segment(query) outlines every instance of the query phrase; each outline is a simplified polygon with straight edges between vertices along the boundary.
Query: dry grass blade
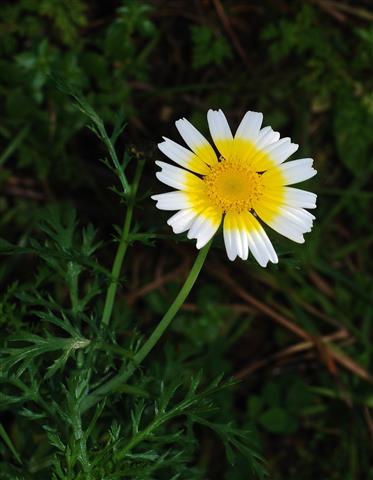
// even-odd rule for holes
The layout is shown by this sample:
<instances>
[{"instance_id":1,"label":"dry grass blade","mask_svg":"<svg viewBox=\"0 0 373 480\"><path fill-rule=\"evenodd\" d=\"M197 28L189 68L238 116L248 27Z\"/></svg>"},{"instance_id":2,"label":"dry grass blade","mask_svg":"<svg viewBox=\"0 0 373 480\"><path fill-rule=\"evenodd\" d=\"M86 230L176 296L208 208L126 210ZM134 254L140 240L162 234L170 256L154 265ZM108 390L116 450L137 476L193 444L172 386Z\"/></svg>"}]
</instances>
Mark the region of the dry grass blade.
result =
<instances>
[{"instance_id":1,"label":"dry grass blade","mask_svg":"<svg viewBox=\"0 0 373 480\"><path fill-rule=\"evenodd\" d=\"M370 373L345 354L338 350L336 350L334 346L329 343L322 342L321 339L313 336L284 316L251 295L229 274L225 267L219 266L218 268L209 266L208 270L210 274L222 281L231 288L234 293L249 304L255 307L257 311L263 313L280 325L298 337L312 344L319 353L319 358L332 374L336 374L336 368L334 362L337 363L349 371L366 381L373 382L373 378Z\"/></svg>"},{"instance_id":2,"label":"dry grass blade","mask_svg":"<svg viewBox=\"0 0 373 480\"><path fill-rule=\"evenodd\" d=\"M233 29L229 18L226 14L223 6L220 0L213 0L214 5L217 13L224 28L238 54L246 66L249 67L249 62L246 54L238 38Z\"/></svg>"},{"instance_id":3,"label":"dry grass blade","mask_svg":"<svg viewBox=\"0 0 373 480\"><path fill-rule=\"evenodd\" d=\"M174 270L168 273L160 275L157 275L155 279L133 292L128 295L126 300L129 305L133 305L138 299L153 291L158 289L166 283L176 279L183 278L186 276L188 264L190 262L186 262Z\"/></svg>"},{"instance_id":4,"label":"dry grass blade","mask_svg":"<svg viewBox=\"0 0 373 480\"><path fill-rule=\"evenodd\" d=\"M342 22L347 21L347 17L340 12L344 12L351 15L364 20L371 21L373 20L373 13L366 9L361 7L356 7L352 5L339 1L331 0L313 0L313 3L317 4L322 9L329 13L333 16L338 20Z\"/></svg>"},{"instance_id":5,"label":"dry grass blade","mask_svg":"<svg viewBox=\"0 0 373 480\"><path fill-rule=\"evenodd\" d=\"M314 348L315 346L314 342L308 341L300 342L290 346L272 355L264 360L259 360L251 363L234 374L235 379L242 379L251 375L256 371L268 365L277 360L281 360L286 358L306 351ZM334 341L342 341L350 338L348 332L345 330L338 330L337 332L324 336L319 339L320 344L325 344Z\"/></svg>"}]
</instances>

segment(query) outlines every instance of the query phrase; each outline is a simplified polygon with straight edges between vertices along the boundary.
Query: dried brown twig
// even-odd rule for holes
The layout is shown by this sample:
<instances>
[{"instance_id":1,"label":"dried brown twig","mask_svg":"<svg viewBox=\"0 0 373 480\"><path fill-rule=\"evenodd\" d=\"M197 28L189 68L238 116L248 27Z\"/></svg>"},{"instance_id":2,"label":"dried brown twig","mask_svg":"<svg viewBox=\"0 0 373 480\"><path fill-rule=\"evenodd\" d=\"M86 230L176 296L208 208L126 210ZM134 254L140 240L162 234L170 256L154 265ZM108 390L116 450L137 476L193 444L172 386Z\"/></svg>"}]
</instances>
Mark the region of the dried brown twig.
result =
<instances>
[{"instance_id":1,"label":"dried brown twig","mask_svg":"<svg viewBox=\"0 0 373 480\"><path fill-rule=\"evenodd\" d=\"M229 17L228 17L220 0L212 0L216 10L218 16L222 24L224 29L229 37L237 53L247 67L249 67L249 61L245 51L242 46L231 24Z\"/></svg>"},{"instance_id":2,"label":"dried brown twig","mask_svg":"<svg viewBox=\"0 0 373 480\"><path fill-rule=\"evenodd\" d=\"M257 311L263 313L273 320L278 324L306 342L310 343L319 355L319 358L331 374L337 374L336 363L368 382L373 382L373 378L370 373L345 354L339 350L329 342L325 342L322 338L311 335L298 325L248 293L229 273L226 268L221 265L217 268L209 265L207 269L209 273L223 282L232 289L235 294L249 304L255 307Z\"/></svg>"},{"instance_id":3,"label":"dried brown twig","mask_svg":"<svg viewBox=\"0 0 373 480\"><path fill-rule=\"evenodd\" d=\"M234 374L235 379L242 379L251 375L256 371L276 361L285 359L286 358L314 348L314 343L310 341L306 341L304 342L300 342L290 346L262 360L258 360L251 363ZM325 344L334 341L342 341L349 338L349 333L345 330L340 330L332 334L323 336L319 340L320 344Z\"/></svg>"}]
</instances>

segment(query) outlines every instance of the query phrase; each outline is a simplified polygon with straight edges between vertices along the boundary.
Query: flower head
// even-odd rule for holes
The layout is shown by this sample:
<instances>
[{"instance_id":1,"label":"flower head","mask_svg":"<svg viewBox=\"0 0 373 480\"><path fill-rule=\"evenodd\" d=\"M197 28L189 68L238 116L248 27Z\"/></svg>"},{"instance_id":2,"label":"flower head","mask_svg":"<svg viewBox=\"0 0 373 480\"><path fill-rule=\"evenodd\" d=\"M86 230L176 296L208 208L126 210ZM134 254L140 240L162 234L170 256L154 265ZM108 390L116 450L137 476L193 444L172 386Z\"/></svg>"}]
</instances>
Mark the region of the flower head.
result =
<instances>
[{"instance_id":1,"label":"flower head","mask_svg":"<svg viewBox=\"0 0 373 480\"><path fill-rule=\"evenodd\" d=\"M179 210L167 222L175 233L188 232L188 238L197 240L196 247L201 248L208 243L223 221L223 235L228 258L233 261L237 256L246 261L250 251L261 266L266 266L269 261L277 263L278 257L262 225L262 221L279 233L298 243L304 243L303 234L310 231L315 217L305 209L316 208L316 194L288 186L309 179L317 173L312 167L313 159L307 158L285 162L299 147L288 138L283 138L269 126L261 128L263 117L261 113L249 111L244 116L234 136L222 111L209 110L207 116L209 127L217 152L200 132L186 119L177 120L176 127L189 149L167 138L157 146L163 153L182 168L160 161L155 162L162 169L156 173L158 180L177 190L152 196L160 210Z\"/></svg>"}]
</instances>

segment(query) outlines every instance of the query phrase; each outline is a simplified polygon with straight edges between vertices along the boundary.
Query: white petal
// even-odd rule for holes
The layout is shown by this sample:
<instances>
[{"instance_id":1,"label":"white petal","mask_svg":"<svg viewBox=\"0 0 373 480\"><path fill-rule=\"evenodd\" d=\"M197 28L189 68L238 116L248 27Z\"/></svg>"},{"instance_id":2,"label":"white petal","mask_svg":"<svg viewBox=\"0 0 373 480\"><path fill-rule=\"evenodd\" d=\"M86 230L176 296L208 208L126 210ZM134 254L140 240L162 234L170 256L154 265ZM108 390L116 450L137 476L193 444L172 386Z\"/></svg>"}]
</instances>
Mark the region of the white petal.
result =
<instances>
[{"instance_id":1,"label":"white petal","mask_svg":"<svg viewBox=\"0 0 373 480\"><path fill-rule=\"evenodd\" d=\"M271 127L267 126L260 130L256 143L256 148L261 149L266 146L278 141L280 139L280 135L279 132L274 131Z\"/></svg>"},{"instance_id":2,"label":"white petal","mask_svg":"<svg viewBox=\"0 0 373 480\"><path fill-rule=\"evenodd\" d=\"M166 193L154 195L151 198L157 202L156 207L161 210L177 210L189 208L191 207L190 200L189 202L188 197L184 192L178 191L175 191Z\"/></svg>"},{"instance_id":3,"label":"white petal","mask_svg":"<svg viewBox=\"0 0 373 480\"><path fill-rule=\"evenodd\" d=\"M316 208L316 203L317 195L313 193L304 190L291 187L285 187L285 202L289 205L293 207L300 208L300 207L305 208L310 208L308 209Z\"/></svg>"},{"instance_id":4,"label":"white petal","mask_svg":"<svg viewBox=\"0 0 373 480\"><path fill-rule=\"evenodd\" d=\"M180 134L189 147L205 162L209 165L215 164L217 162L217 158L215 153L213 149L205 137L187 120L184 118L179 120L175 123L178 130Z\"/></svg>"},{"instance_id":5,"label":"white petal","mask_svg":"<svg viewBox=\"0 0 373 480\"><path fill-rule=\"evenodd\" d=\"M243 260L247 260L248 259L249 251L249 245L247 231L246 233L245 229L241 228L240 230L242 249L242 253L241 257Z\"/></svg>"},{"instance_id":6,"label":"white petal","mask_svg":"<svg viewBox=\"0 0 373 480\"><path fill-rule=\"evenodd\" d=\"M232 231L232 237L233 243L235 247L237 254L237 256L243 259L246 255L246 252L244 252L243 247L243 245L241 235L241 231L237 229L233 230Z\"/></svg>"},{"instance_id":7,"label":"white petal","mask_svg":"<svg viewBox=\"0 0 373 480\"><path fill-rule=\"evenodd\" d=\"M222 110L216 111L210 109L207 114L208 123L210 131L211 137L213 138L214 142L222 156L228 158L232 149L232 143L233 137L229 125L225 116Z\"/></svg>"},{"instance_id":8,"label":"white petal","mask_svg":"<svg viewBox=\"0 0 373 480\"><path fill-rule=\"evenodd\" d=\"M311 231L313 220L315 217L308 212L302 209L299 209L283 205L279 208L267 203L262 202L262 204L256 206L256 212L263 221L272 227L274 224L278 225L282 222L290 226L292 230L294 230L302 234Z\"/></svg>"},{"instance_id":9,"label":"white petal","mask_svg":"<svg viewBox=\"0 0 373 480\"><path fill-rule=\"evenodd\" d=\"M305 226L299 224L299 219L295 220L294 215L291 215L288 210L285 215L283 210L287 207L281 207L281 209L273 208L267 204L263 203L255 207L257 215L267 224L276 231L290 239L299 243L303 243L304 241L303 234L305 230Z\"/></svg>"},{"instance_id":10,"label":"white petal","mask_svg":"<svg viewBox=\"0 0 373 480\"><path fill-rule=\"evenodd\" d=\"M248 236L249 246L252 253L258 262L262 267L266 267L268 262L277 263L278 259L277 255L266 233L258 221L251 213L247 213L244 218L248 227Z\"/></svg>"},{"instance_id":11,"label":"white petal","mask_svg":"<svg viewBox=\"0 0 373 480\"><path fill-rule=\"evenodd\" d=\"M235 241L237 248L238 256L244 260L247 260L249 253L249 245L247 233L244 223L241 216L232 216L231 224L234 228L233 232Z\"/></svg>"},{"instance_id":12,"label":"white petal","mask_svg":"<svg viewBox=\"0 0 373 480\"><path fill-rule=\"evenodd\" d=\"M158 148L169 158L179 165L200 174L205 174L209 173L209 167L203 162L192 152L184 147L173 141L167 138L163 137L164 141L158 144Z\"/></svg>"},{"instance_id":13,"label":"white petal","mask_svg":"<svg viewBox=\"0 0 373 480\"><path fill-rule=\"evenodd\" d=\"M263 114L258 112L248 111L244 116L237 130L235 135L235 139L240 139L247 140L251 142L255 142L257 141L260 129L263 119Z\"/></svg>"},{"instance_id":14,"label":"white petal","mask_svg":"<svg viewBox=\"0 0 373 480\"><path fill-rule=\"evenodd\" d=\"M283 175L285 180L284 185L288 185L304 181L316 175L317 171L313 168L312 169L313 160L311 157L302 159L286 162L282 164L278 167L281 171ZM263 175L271 175L271 170L270 170Z\"/></svg>"},{"instance_id":15,"label":"white petal","mask_svg":"<svg viewBox=\"0 0 373 480\"><path fill-rule=\"evenodd\" d=\"M215 234L219 227L219 225L213 224L206 222L203 226L198 233L196 245L197 249L201 249L203 247L208 243Z\"/></svg>"},{"instance_id":16,"label":"white petal","mask_svg":"<svg viewBox=\"0 0 373 480\"><path fill-rule=\"evenodd\" d=\"M316 218L314 215L303 208L296 208L289 206L286 207L286 208L295 215L305 220L306 221L310 221L312 222Z\"/></svg>"},{"instance_id":17,"label":"white petal","mask_svg":"<svg viewBox=\"0 0 373 480\"><path fill-rule=\"evenodd\" d=\"M157 161L155 162L162 170L156 173L157 178L166 185L170 186L179 190L183 190L187 188L188 184L193 183L197 184L202 181L200 178L187 171L161 161Z\"/></svg>"},{"instance_id":18,"label":"white petal","mask_svg":"<svg viewBox=\"0 0 373 480\"><path fill-rule=\"evenodd\" d=\"M314 216L302 209L296 209L288 206L284 206L280 208L280 213L279 215L294 225L294 228L297 228L301 233L305 233L311 231L313 223Z\"/></svg>"},{"instance_id":19,"label":"white petal","mask_svg":"<svg viewBox=\"0 0 373 480\"><path fill-rule=\"evenodd\" d=\"M183 209L178 212L168 219L167 223L172 227L174 233L181 233L187 231L190 227L194 219L197 215L193 209Z\"/></svg>"},{"instance_id":20,"label":"white petal","mask_svg":"<svg viewBox=\"0 0 373 480\"><path fill-rule=\"evenodd\" d=\"M265 231L257 219L249 212L249 220L253 225L256 236L256 241L262 244L263 249L266 253L266 258L273 263L278 263L278 258L272 244Z\"/></svg>"},{"instance_id":21,"label":"white petal","mask_svg":"<svg viewBox=\"0 0 373 480\"><path fill-rule=\"evenodd\" d=\"M226 249L229 260L233 261L238 256L244 260L247 260L249 253L249 246L247 232L244 224L241 220L240 217L235 214L231 214L227 213L224 219L223 232Z\"/></svg>"},{"instance_id":22,"label":"white petal","mask_svg":"<svg viewBox=\"0 0 373 480\"><path fill-rule=\"evenodd\" d=\"M248 241L250 250L252 254L261 267L266 267L269 260L267 253L262 242L261 242L259 237L255 231L254 231L248 234Z\"/></svg>"},{"instance_id":23,"label":"white petal","mask_svg":"<svg viewBox=\"0 0 373 480\"><path fill-rule=\"evenodd\" d=\"M206 212L201 212L193 221L189 230L188 234L188 238L192 239L193 238L197 239L196 247L199 249L206 245L216 232L218 230L220 223L214 219L214 221L211 220Z\"/></svg>"},{"instance_id":24,"label":"white petal","mask_svg":"<svg viewBox=\"0 0 373 480\"><path fill-rule=\"evenodd\" d=\"M304 243L304 238L302 233L295 227L293 223L287 221L281 217L277 217L268 225L272 228L279 233L284 236L298 243Z\"/></svg>"},{"instance_id":25,"label":"white petal","mask_svg":"<svg viewBox=\"0 0 373 480\"><path fill-rule=\"evenodd\" d=\"M226 215L224 219L223 230L223 234L225 246L228 258L230 261L234 261L237 256L237 250L236 245L233 238L233 229L229 227L231 226L229 224L228 215Z\"/></svg>"},{"instance_id":26,"label":"white petal","mask_svg":"<svg viewBox=\"0 0 373 480\"><path fill-rule=\"evenodd\" d=\"M316 208L316 203L317 195L314 193L291 187L286 187L280 186L267 189L263 194L262 200L265 204L269 205L274 202L277 205L286 205L293 208L304 208L311 209Z\"/></svg>"},{"instance_id":27,"label":"white petal","mask_svg":"<svg viewBox=\"0 0 373 480\"><path fill-rule=\"evenodd\" d=\"M265 246L269 260L273 263L278 263L278 257L274 248L264 229L260 229L259 231L258 229L258 234L261 238L261 239Z\"/></svg>"},{"instance_id":28,"label":"white petal","mask_svg":"<svg viewBox=\"0 0 373 480\"><path fill-rule=\"evenodd\" d=\"M266 146L263 149L269 156L275 165L278 165L282 163L288 158L296 151L298 150L299 146L298 144L291 143L290 138L286 137L276 142Z\"/></svg>"}]
</instances>

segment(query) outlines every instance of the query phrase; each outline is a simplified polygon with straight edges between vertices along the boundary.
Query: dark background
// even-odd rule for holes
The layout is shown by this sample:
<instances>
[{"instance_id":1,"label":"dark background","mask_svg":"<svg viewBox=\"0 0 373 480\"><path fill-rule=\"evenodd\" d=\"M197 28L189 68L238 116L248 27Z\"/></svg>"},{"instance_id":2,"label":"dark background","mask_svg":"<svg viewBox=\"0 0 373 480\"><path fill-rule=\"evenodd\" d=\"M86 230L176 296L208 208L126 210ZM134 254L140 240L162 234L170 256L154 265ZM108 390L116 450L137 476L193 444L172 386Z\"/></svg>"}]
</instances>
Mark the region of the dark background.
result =
<instances>
[{"instance_id":1,"label":"dark background","mask_svg":"<svg viewBox=\"0 0 373 480\"><path fill-rule=\"evenodd\" d=\"M116 196L106 188L117 181L100 161L107 153L86 125L87 121L66 91L70 89L83 93L111 131L118 113L123 112L127 125L117 145L147 160L140 186L144 198L134 215L138 226L165 235L150 247L135 243L125 265L128 284L119 291L118 312L141 317L140 330L147 331L171 301L196 254L193 243L171 237L164 213L157 211L147 194L165 191L155 179L154 160L162 157L155 147L163 135L180 141L173 121L185 116L207 135L206 110L222 107L234 129L247 109L264 112L264 122L300 144L299 157L313 156L319 174L302 187L318 193L315 227L300 247L270 232L281 262L264 270L253 261L228 263L221 240L217 238L198 283L155 355L162 359L162 349L169 341L211 376L223 372L243 381L222 401L224 417L253 431L273 478L287 480L343 479L348 480L373 478L371 455L373 433L371 372L372 364L372 231L373 33L373 6L371 1L324 0L302 1L233 1L225 0L175 1L24 0L0 2L0 219L1 237L22 246L30 235L39 235L37 218L48 205L75 206L82 224L92 221L108 246L114 223L122 223L123 210ZM7 315L8 292L15 279L31 282L35 260L5 257L0 266L0 280L5 297L0 305L2 327L7 334L17 328L15 317ZM219 443L201 434L201 464L206 470L206 478L247 479L247 466L242 458L232 467L225 463ZM17 428L15 417L5 417L21 452L28 441ZM114 248L108 247L99 254L102 262L110 267Z\"/></svg>"}]
</instances>

